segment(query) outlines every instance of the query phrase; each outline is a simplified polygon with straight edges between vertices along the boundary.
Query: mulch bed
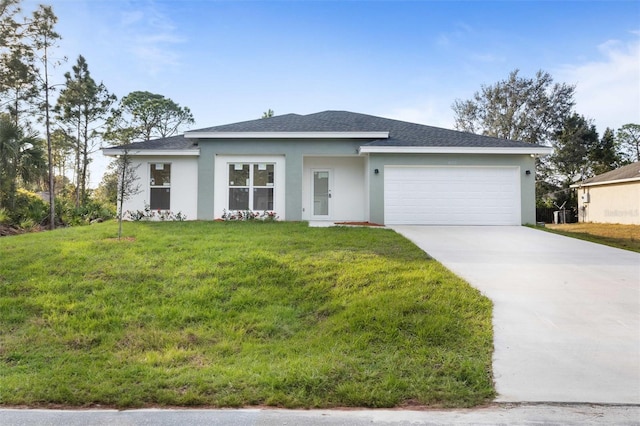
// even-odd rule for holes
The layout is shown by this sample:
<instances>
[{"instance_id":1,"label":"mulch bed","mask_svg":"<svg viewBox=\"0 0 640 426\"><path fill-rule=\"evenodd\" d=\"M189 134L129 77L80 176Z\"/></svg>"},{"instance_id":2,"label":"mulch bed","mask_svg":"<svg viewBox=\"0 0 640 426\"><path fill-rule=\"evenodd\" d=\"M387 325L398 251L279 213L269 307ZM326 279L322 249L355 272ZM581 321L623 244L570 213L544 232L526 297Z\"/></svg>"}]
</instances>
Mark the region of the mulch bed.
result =
<instances>
[{"instance_id":1,"label":"mulch bed","mask_svg":"<svg viewBox=\"0 0 640 426\"><path fill-rule=\"evenodd\" d=\"M361 226L380 227L384 227L384 225L368 222L337 222L334 224L338 225L357 226Z\"/></svg>"},{"instance_id":2,"label":"mulch bed","mask_svg":"<svg viewBox=\"0 0 640 426\"><path fill-rule=\"evenodd\" d=\"M8 236L21 234L25 232L22 230L7 226L3 225L0 225L0 237L4 236Z\"/></svg>"}]
</instances>

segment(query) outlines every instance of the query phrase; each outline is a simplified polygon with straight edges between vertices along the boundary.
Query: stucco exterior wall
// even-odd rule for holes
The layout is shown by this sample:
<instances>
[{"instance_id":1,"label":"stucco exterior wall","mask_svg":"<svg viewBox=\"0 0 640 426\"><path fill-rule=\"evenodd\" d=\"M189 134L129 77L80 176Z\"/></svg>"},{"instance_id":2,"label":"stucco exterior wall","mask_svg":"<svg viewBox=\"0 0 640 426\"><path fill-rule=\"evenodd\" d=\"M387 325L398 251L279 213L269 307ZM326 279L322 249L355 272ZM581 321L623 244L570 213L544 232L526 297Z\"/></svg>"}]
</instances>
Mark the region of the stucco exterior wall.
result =
<instances>
[{"instance_id":1,"label":"stucco exterior wall","mask_svg":"<svg viewBox=\"0 0 640 426\"><path fill-rule=\"evenodd\" d=\"M585 222L608 223L631 224L640 225L640 182L628 182L626 183L603 185L583 187L578 189L579 210L579 222ZM583 194L588 194L589 202L584 204L581 200Z\"/></svg>"},{"instance_id":2,"label":"stucco exterior wall","mask_svg":"<svg viewBox=\"0 0 640 426\"><path fill-rule=\"evenodd\" d=\"M302 200L302 220L312 220L312 169L326 169L331 171L333 183L331 190L332 196L330 200L331 205L330 216L327 220L336 221L368 221L367 202L368 198L365 180L365 157L304 157Z\"/></svg>"},{"instance_id":3,"label":"stucco exterior wall","mask_svg":"<svg viewBox=\"0 0 640 426\"><path fill-rule=\"evenodd\" d=\"M155 163L171 163L171 178L170 209L174 214L180 212L186 216L188 220L197 220L197 214L198 174L196 157L165 157L159 156L137 157L133 157L133 167L137 167L136 172L138 179L136 183L139 184L140 192L123 203L123 211L129 211L144 210L145 206L149 204L150 200L150 164Z\"/></svg>"},{"instance_id":4,"label":"stucco exterior wall","mask_svg":"<svg viewBox=\"0 0 640 426\"><path fill-rule=\"evenodd\" d=\"M384 166L420 165L457 166L515 166L520 168L521 224L535 224L535 159L529 155L502 155L462 154L370 154L367 173L369 179L370 195L369 207L370 211L370 221L377 223L384 223ZM375 169L378 169L379 173L375 175ZM525 174L528 169L530 174Z\"/></svg>"},{"instance_id":5,"label":"stucco exterior wall","mask_svg":"<svg viewBox=\"0 0 640 426\"><path fill-rule=\"evenodd\" d=\"M302 196L303 192L303 165L305 156L352 156L357 154L357 149L363 141L345 139L328 140L264 139L251 140L231 139L199 140L200 155L198 159L198 219L205 220L211 220L216 218L215 214L218 210L214 200L214 192L216 176L216 156L284 156L286 165L285 176L285 215L279 215L281 220L297 221L302 220L303 208Z\"/></svg>"}]
</instances>

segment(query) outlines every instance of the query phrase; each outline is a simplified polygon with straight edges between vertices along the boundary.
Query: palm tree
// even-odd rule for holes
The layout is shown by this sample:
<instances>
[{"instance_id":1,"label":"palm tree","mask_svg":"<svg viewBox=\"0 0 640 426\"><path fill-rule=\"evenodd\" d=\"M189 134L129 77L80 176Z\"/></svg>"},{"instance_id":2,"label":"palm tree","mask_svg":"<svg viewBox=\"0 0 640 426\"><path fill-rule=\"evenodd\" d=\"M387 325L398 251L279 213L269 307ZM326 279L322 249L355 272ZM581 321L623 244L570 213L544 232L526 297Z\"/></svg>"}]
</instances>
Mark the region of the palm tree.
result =
<instances>
[{"instance_id":1,"label":"palm tree","mask_svg":"<svg viewBox=\"0 0 640 426\"><path fill-rule=\"evenodd\" d=\"M46 175L46 164L45 153L41 146L41 141L32 135L25 136L23 131L7 114L0 114L0 207L6 207L12 210L15 206L15 195L19 184L26 185L37 183Z\"/></svg>"}]
</instances>

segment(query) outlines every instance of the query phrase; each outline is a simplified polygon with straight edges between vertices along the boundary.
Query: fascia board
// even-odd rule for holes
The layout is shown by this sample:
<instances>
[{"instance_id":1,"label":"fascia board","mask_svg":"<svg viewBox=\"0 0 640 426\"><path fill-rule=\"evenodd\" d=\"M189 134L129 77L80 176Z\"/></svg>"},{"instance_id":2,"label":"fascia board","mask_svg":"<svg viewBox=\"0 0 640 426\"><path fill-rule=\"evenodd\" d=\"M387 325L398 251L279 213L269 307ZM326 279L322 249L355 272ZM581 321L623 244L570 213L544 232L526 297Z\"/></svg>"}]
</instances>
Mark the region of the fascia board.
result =
<instances>
[{"instance_id":1,"label":"fascia board","mask_svg":"<svg viewBox=\"0 0 640 426\"><path fill-rule=\"evenodd\" d=\"M185 132L184 138L199 139L388 139L390 132Z\"/></svg>"},{"instance_id":2,"label":"fascia board","mask_svg":"<svg viewBox=\"0 0 640 426\"><path fill-rule=\"evenodd\" d=\"M144 149L139 149L135 150L128 150L127 154L131 156L199 156L199 149L177 150ZM116 156L125 155L125 150L116 148L103 148L103 155L108 156Z\"/></svg>"},{"instance_id":3,"label":"fascia board","mask_svg":"<svg viewBox=\"0 0 640 426\"><path fill-rule=\"evenodd\" d=\"M427 154L513 154L536 155L549 155L553 152L553 148L547 147L506 148L496 147L403 147L381 146L364 146L360 147L360 153L412 154L416 154L420 153Z\"/></svg>"},{"instance_id":4,"label":"fascia board","mask_svg":"<svg viewBox=\"0 0 640 426\"><path fill-rule=\"evenodd\" d=\"M581 183L570 185L570 188L576 188L596 186L600 186L604 185L624 183L635 182L640 182L640 177L634 177L636 178L631 178L615 180L611 180L598 182L588 183Z\"/></svg>"}]
</instances>

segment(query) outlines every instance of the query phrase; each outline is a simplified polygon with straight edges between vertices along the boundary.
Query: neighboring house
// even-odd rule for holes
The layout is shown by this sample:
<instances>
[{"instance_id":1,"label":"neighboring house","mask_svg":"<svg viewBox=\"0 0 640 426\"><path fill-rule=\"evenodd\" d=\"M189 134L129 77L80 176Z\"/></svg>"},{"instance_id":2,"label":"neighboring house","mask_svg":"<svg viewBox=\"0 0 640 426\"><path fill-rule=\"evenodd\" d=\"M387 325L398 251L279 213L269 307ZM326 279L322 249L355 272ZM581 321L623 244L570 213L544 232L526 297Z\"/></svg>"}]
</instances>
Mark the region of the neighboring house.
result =
<instances>
[{"instance_id":1,"label":"neighboring house","mask_svg":"<svg viewBox=\"0 0 640 426\"><path fill-rule=\"evenodd\" d=\"M366 221L381 224L514 225L535 223L535 156L551 154L551 148L344 111L327 111L307 115L290 114L190 131L183 135L103 149L106 156L121 155L126 150L140 166L137 170L142 183L143 192L125 203L124 210L142 210L147 203L154 210L169 210L186 214L188 219L209 220L220 218L227 210L274 211L281 220Z\"/></svg>"},{"instance_id":2,"label":"neighboring house","mask_svg":"<svg viewBox=\"0 0 640 426\"><path fill-rule=\"evenodd\" d=\"M633 224L640 225L640 161L585 180L577 184L571 185L571 188L576 188L578 192L578 217L580 222L617 223L622 224Z\"/></svg>"}]
</instances>

